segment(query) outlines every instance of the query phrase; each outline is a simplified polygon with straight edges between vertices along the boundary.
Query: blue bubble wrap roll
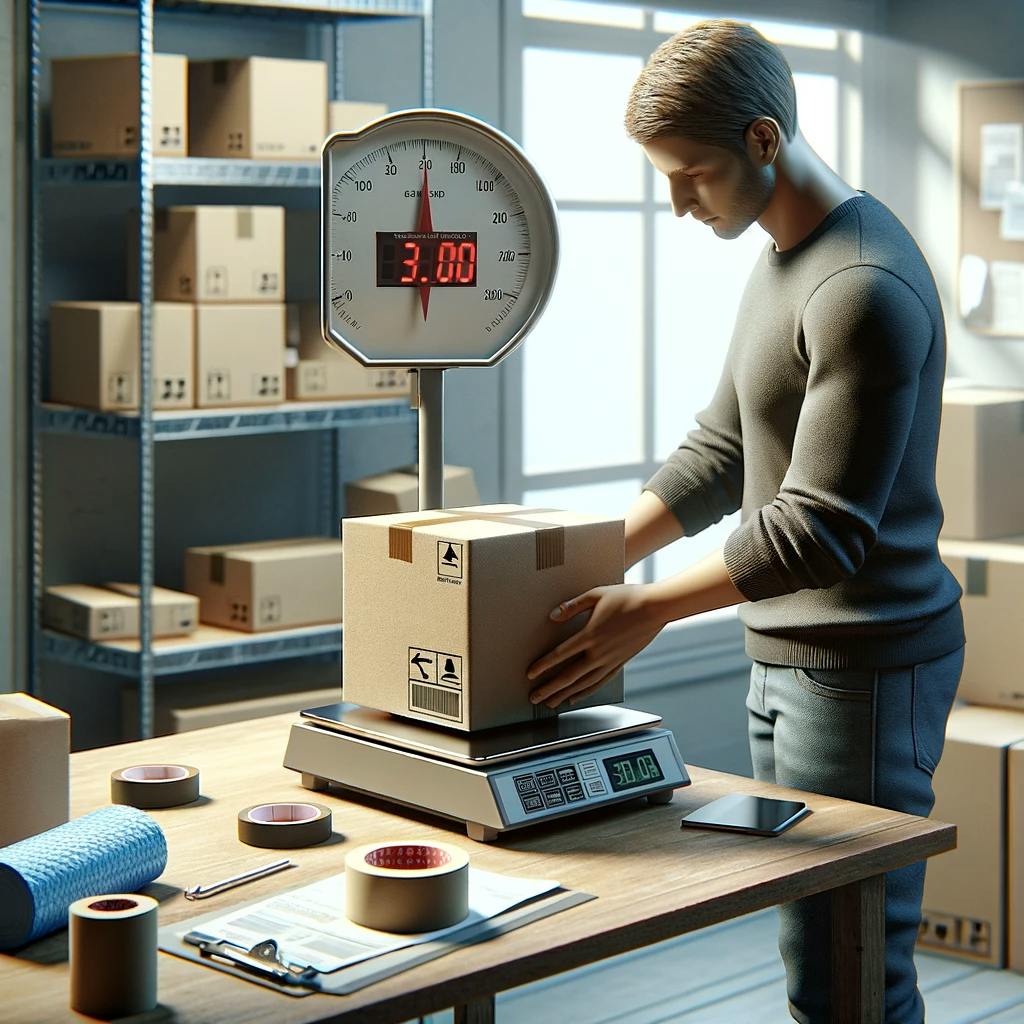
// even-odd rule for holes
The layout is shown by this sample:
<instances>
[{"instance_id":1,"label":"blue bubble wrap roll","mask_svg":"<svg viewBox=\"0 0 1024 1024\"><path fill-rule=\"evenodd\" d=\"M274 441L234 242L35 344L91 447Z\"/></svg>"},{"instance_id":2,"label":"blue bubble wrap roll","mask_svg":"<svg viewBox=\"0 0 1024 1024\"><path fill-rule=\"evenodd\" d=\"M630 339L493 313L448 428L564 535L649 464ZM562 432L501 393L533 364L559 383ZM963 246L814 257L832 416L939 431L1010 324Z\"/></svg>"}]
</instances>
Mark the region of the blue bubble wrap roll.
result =
<instances>
[{"instance_id":1,"label":"blue bubble wrap roll","mask_svg":"<svg viewBox=\"0 0 1024 1024\"><path fill-rule=\"evenodd\" d=\"M164 835L156 821L142 811L126 805L111 805L32 837L0 849L0 950L13 949L67 925L69 905L76 900L89 895L136 891L158 877L166 867L167 849Z\"/></svg>"}]
</instances>

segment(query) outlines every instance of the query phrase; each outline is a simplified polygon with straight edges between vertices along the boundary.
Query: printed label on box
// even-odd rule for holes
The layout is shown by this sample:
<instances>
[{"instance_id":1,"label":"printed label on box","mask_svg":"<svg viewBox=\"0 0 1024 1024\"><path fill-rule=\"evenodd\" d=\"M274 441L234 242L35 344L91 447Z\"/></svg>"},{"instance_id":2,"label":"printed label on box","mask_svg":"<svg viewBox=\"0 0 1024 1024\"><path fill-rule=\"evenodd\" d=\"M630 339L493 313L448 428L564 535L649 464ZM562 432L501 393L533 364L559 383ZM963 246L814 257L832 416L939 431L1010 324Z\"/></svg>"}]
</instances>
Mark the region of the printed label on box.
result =
<instances>
[{"instance_id":1,"label":"printed label on box","mask_svg":"<svg viewBox=\"0 0 1024 1024\"><path fill-rule=\"evenodd\" d=\"M440 685L445 687L462 689L462 656L456 654L415 647L408 647L408 681L427 685Z\"/></svg>"},{"instance_id":2,"label":"printed label on box","mask_svg":"<svg viewBox=\"0 0 1024 1024\"><path fill-rule=\"evenodd\" d=\"M452 579L461 580L463 576L463 544L459 542L442 541L437 543L437 572L439 579L446 577Z\"/></svg>"},{"instance_id":3,"label":"printed label on box","mask_svg":"<svg viewBox=\"0 0 1024 1024\"><path fill-rule=\"evenodd\" d=\"M281 393L281 382L280 375L276 374L253 374L253 394L262 398L267 398L280 397Z\"/></svg>"},{"instance_id":4,"label":"printed label on box","mask_svg":"<svg viewBox=\"0 0 1024 1024\"><path fill-rule=\"evenodd\" d=\"M205 399L210 400L229 400L231 396L230 379L230 372L221 368L207 371L206 380L206 392Z\"/></svg>"},{"instance_id":5,"label":"printed label on box","mask_svg":"<svg viewBox=\"0 0 1024 1024\"><path fill-rule=\"evenodd\" d=\"M255 270L253 273L253 287L258 294L276 296L279 292L279 274L275 271L265 271Z\"/></svg>"},{"instance_id":6,"label":"printed label on box","mask_svg":"<svg viewBox=\"0 0 1024 1024\"><path fill-rule=\"evenodd\" d=\"M407 386L407 371L394 369L370 370L370 377L373 388L380 390L401 390Z\"/></svg>"},{"instance_id":7,"label":"printed label on box","mask_svg":"<svg viewBox=\"0 0 1024 1024\"><path fill-rule=\"evenodd\" d=\"M231 612L229 617L231 622L244 623L248 623L248 607L247 603L232 602L231 607Z\"/></svg>"},{"instance_id":8,"label":"printed label on box","mask_svg":"<svg viewBox=\"0 0 1024 1024\"><path fill-rule=\"evenodd\" d=\"M98 633L102 635L123 631L125 627L124 618L124 614L122 609L106 609L100 611L98 617Z\"/></svg>"},{"instance_id":9,"label":"printed label on box","mask_svg":"<svg viewBox=\"0 0 1024 1024\"><path fill-rule=\"evenodd\" d=\"M205 288L207 296L223 296L227 294L228 288L228 277L227 266L211 266L206 269L205 280Z\"/></svg>"},{"instance_id":10,"label":"printed label on box","mask_svg":"<svg viewBox=\"0 0 1024 1024\"><path fill-rule=\"evenodd\" d=\"M186 397L186 378L178 378L168 377L157 379L157 394L160 401L183 401Z\"/></svg>"},{"instance_id":11,"label":"printed label on box","mask_svg":"<svg viewBox=\"0 0 1024 1024\"><path fill-rule=\"evenodd\" d=\"M409 709L443 719L462 722L462 696L461 692L443 687L425 684L410 680L409 685Z\"/></svg>"},{"instance_id":12,"label":"printed label on box","mask_svg":"<svg viewBox=\"0 0 1024 1024\"><path fill-rule=\"evenodd\" d=\"M114 404L134 404L134 375L128 372L118 371L109 375L107 388L108 402Z\"/></svg>"},{"instance_id":13,"label":"printed label on box","mask_svg":"<svg viewBox=\"0 0 1024 1024\"><path fill-rule=\"evenodd\" d=\"M280 622L282 617L281 602L280 596L276 595L261 597L259 605L259 611L257 623L261 625L266 625Z\"/></svg>"},{"instance_id":14,"label":"printed label on box","mask_svg":"<svg viewBox=\"0 0 1024 1024\"><path fill-rule=\"evenodd\" d=\"M304 363L301 368L303 391L311 393L325 393L327 388L327 377L326 366L320 363Z\"/></svg>"}]
</instances>

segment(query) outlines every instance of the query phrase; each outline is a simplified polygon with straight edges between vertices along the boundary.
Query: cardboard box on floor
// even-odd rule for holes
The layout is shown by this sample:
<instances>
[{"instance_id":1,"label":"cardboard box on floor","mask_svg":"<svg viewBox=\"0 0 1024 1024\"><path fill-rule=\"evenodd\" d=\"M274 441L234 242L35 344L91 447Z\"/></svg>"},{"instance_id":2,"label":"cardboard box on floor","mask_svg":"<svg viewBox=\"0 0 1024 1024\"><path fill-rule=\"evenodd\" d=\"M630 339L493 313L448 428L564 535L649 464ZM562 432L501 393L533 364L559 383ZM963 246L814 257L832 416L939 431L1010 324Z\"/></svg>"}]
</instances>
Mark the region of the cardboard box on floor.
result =
<instances>
[{"instance_id":1,"label":"cardboard box on floor","mask_svg":"<svg viewBox=\"0 0 1024 1024\"><path fill-rule=\"evenodd\" d=\"M961 706L954 708L947 725L945 747L933 781L937 799L932 814L935 818L958 825L957 849L928 860L923 902L923 922L920 945L998 967L1006 966L1007 935L1024 925L1024 920L1016 918L1012 927L1007 921L1008 891L1017 890L1024 873L1024 847L1009 845L1009 812L1024 803L1024 789L1014 789L1021 781L1020 763L1024 750L1014 751L1015 778L1008 775L1008 752L1024 738L1024 714L992 708ZM1020 825L1018 809L1013 823Z\"/></svg>"},{"instance_id":2,"label":"cardboard box on floor","mask_svg":"<svg viewBox=\"0 0 1024 1024\"><path fill-rule=\"evenodd\" d=\"M1024 533L1024 390L953 388L944 391L936 474L937 485L944 512L942 538L986 539Z\"/></svg>"},{"instance_id":3,"label":"cardboard box on floor","mask_svg":"<svg viewBox=\"0 0 1024 1024\"><path fill-rule=\"evenodd\" d=\"M280 304L202 305L195 307L196 406L203 407L273 404L283 401L285 345L285 307Z\"/></svg>"},{"instance_id":4,"label":"cardboard box on floor","mask_svg":"<svg viewBox=\"0 0 1024 1024\"><path fill-rule=\"evenodd\" d=\"M200 598L201 620L206 623L252 632L323 623L340 622L342 617L342 546L339 540L319 536L284 540L190 548L185 551L185 588Z\"/></svg>"},{"instance_id":5,"label":"cardboard box on floor","mask_svg":"<svg viewBox=\"0 0 1024 1024\"><path fill-rule=\"evenodd\" d=\"M359 517L417 511L418 507L418 466L412 465L346 483L345 492L345 517ZM472 468L462 466L444 465L444 491L445 507L450 509L479 505L480 500Z\"/></svg>"},{"instance_id":6,"label":"cardboard box on floor","mask_svg":"<svg viewBox=\"0 0 1024 1024\"><path fill-rule=\"evenodd\" d=\"M527 693L555 673L532 682L525 677L528 665L582 627L582 616L569 623L552 623L548 614L559 602L597 586L623 582L624 521L562 511L503 504L343 520L345 641L343 647L343 693L347 701L466 732L548 717L557 712L530 702ZM574 708L621 702L624 696L621 670L602 688Z\"/></svg>"},{"instance_id":7,"label":"cardboard box on floor","mask_svg":"<svg viewBox=\"0 0 1024 1024\"><path fill-rule=\"evenodd\" d=\"M939 552L944 562L958 580L963 591L961 602L967 640L964 668L958 692L959 697L969 702L1024 710L1024 635L1021 610L1024 606L1024 536L1000 540L982 541L939 540Z\"/></svg>"},{"instance_id":8,"label":"cardboard box on floor","mask_svg":"<svg viewBox=\"0 0 1024 1024\"><path fill-rule=\"evenodd\" d=\"M86 158L117 158L137 155L139 139L139 60L137 54L53 59L51 63L51 150L55 157ZM155 53L151 68L152 150L155 157L185 157L188 151L187 112L187 59L184 55Z\"/></svg>"},{"instance_id":9,"label":"cardboard box on floor","mask_svg":"<svg viewBox=\"0 0 1024 1024\"><path fill-rule=\"evenodd\" d=\"M103 410L135 410L139 403L139 308L136 302L56 302L50 306L49 401ZM158 302L153 305L152 334L153 402L155 409L186 408L194 405L194 327L191 307L183 304Z\"/></svg>"},{"instance_id":10,"label":"cardboard box on floor","mask_svg":"<svg viewBox=\"0 0 1024 1024\"><path fill-rule=\"evenodd\" d=\"M332 101L328 104L328 133L357 131L369 123L385 116L388 112L388 105L374 102Z\"/></svg>"},{"instance_id":11,"label":"cardboard box on floor","mask_svg":"<svg viewBox=\"0 0 1024 1024\"><path fill-rule=\"evenodd\" d=\"M278 206L182 206L158 209L154 219L154 297L159 300L211 303L282 302L284 282L284 210ZM135 287L136 266L129 264L129 287ZM137 262L136 249L129 249Z\"/></svg>"},{"instance_id":12,"label":"cardboard box on floor","mask_svg":"<svg viewBox=\"0 0 1024 1024\"><path fill-rule=\"evenodd\" d=\"M298 160L317 158L327 129L327 65L321 61L253 57L241 59L189 61L190 155L205 157Z\"/></svg>"},{"instance_id":13,"label":"cardboard box on floor","mask_svg":"<svg viewBox=\"0 0 1024 1024\"><path fill-rule=\"evenodd\" d=\"M136 638L139 634L139 606L137 586L132 584L114 584L102 587L80 584L64 584L47 587L44 594L43 619L47 626L90 640L108 640ZM184 635L194 630L197 624L198 609L194 596L154 586L152 596L154 637Z\"/></svg>"},{"instance_id":14,"label":"cardboard box on floor","mask_svg":"<svg viewBox=\"0 0 1024 1024\"><path fill-rule=\"evenodd\" d=\"M311 304L303 304L297 307L297 347L299 359L297 365L288 369L287 397L296 400L315 400L398 396L409 393L409 375L407 370L399 368L366 368L353 357L328 345L321 335L319 306Z\"/></svg>"}]
</instances>

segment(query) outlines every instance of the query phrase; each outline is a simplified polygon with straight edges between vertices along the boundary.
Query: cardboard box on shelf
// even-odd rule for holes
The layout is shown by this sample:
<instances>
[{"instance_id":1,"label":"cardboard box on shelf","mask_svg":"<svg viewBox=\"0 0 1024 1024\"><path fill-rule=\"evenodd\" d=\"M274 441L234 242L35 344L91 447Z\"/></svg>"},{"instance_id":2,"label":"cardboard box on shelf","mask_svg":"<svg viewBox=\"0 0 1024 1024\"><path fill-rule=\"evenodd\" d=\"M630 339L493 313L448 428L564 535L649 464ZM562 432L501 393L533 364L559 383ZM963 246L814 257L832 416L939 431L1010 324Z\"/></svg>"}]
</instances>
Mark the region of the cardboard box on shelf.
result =
<instances>
[{"instance_id":1,"label":"cardboard box on shelf","mask_svg":"<svg viewBox=\"0 0 1024 1024\"><path fill-rule=\"evenodd\" d=\"M1023 850L1009 845L1009 810L1024 802L1024 790L1012 788L1022 780L1008 776L1008 751L1024 737L1024 714L991 708L964 706L955 707L948 721L944 751L934 777L936 800L932 816L957 825L957 849L928 860L923 903L923 920L920 945L998 967L1006 966L1006 942L1008 933L1007 898L1010 875L1019 883Z\"/></svg>"},{"instance_id":2,"label":"cardboard box on shelf","mask_svg":"<svg viewBox=\"0 0 1024 1024\"><path fill-rule=\"evenodd\" d=\"M340 622L342 617L342 546L339 540L319 536L284 540L190 548L185 553L185 587L199 597L202 622L252 632L323 623Z\"/></svg>"},{"instance_id":3,"label":"cardboard box on shelf","mask_svg":"<svg viewBox=\"0 0 1024 1024\"><path fill-rule=\"evenodd\" d=\"M1024 605L1024 536L999 540L983 541L939 540L939 552L944 562L958 580L963 591L961 602L966 636L965 663L958 694L964 700L979 704L1024 709L1024 633L1021 629L1021 609Z\"/></svg>"},{"instance_id":4,"label":"cardboard box on shelf","mask_svg":"<svg viewBox=\"0 0 1024 1024\"><path fill-rule=\"evenodd\" d=\"M332 101L328 104L328 133L358 131L369 123L385 116L388 112L388 105L374 102Z\"/></svg>"},{"instance_id":5,"label":"cardboard box on shelf","mask_svg":"<svg viewBox=\"0 0 1024 1024\"><path fill-rule=\"evenodd\" d=\"M418 510L418 466L412 465L346 483L345 492L345 517L372 516L414 511ZM480 500L472 468L463 466L444 465L445 508L456 508L479 505Z\"/></svg>"},{"instance_id":6,"label":"cardboard box on shelf","mask_svg":"<svg viewBox=\"0 0 1024 1024\"><path fill-rule=\"evenodd\" d=\"M273 404L284 401L285 311L283 304L201 305L195 307L196 375L196 405L201 408L227 406Z\"/></svg>"},{"instance_id":7,"label":"cardboard box on shelf","mask_svg":"<svg viewBox=\"0 0 1024 1024\"><path fill-rule=\"evenodd\" d=\"M937 485L944 512L941 537L954 539L987 539L1024 533L1024 390L955 388L944 391L936 474Z\"/></svg>"},{"instance_id":8,"label":"cardboard box on shelf","mask_svg":"<svg viewBox=\"0 0 1024 1024\"><path fill-rule=\"evenodd\" d=\"M263 302L278 303L283 299L284 269L284 210L278 206L194 206L158 208L154 220L154 297L159 300L213 303ZM135 267L129 264L129 287L134 283ZM134 260L138 255L131 249Z\"/></svg>"},{"instance_id":9,"label":"cardboard box on shelf","mask_svg":"<svg viewBox=\"0 0 1024 1024\"><path fill-rule=\"evenodd\" d=\"M49 401L103 410L135 410L139 403L139 304L127 302L56 302L50 306ZM186 408L194 405L194 350L192 307L176 303L156 302L153 308L152 333L153 400L155 409Z\"/></svg>"},{"instance_id":10,"label":"cardboard box on shelf","mask_svg":"<svg viewBox=\"0 0 1024 1024\"><path fill-rule=\"evenodd\" d=\"M189 80L190 155L204 157L297 160L316 160L327 128L327 65L321 61L252 57L240 59L189 61Z\"/></svg>"},{"instance_id":11,"label":"cardboard box on shelf","mask_svg":"<svg viewBox=\"0 0 1024 1024\"><path fill-rule=\"evenodd\" d=\"M199 599L194 595L160 587L152 587L152 619L153 633L156 637L189 635L195 631L199 623ZM111 591L137 598L139 593L139 585L135 583L109 582L103 585Z\"/></svg>"},{"instance_id":12,"label":"cardboard box on shelf","mask_svg":"<svg viewBox=\"0 0 1024 1024\"><path fill-rule=\"evenodd\" d=\"M54 156L76 158L117 158L137 155L139 139L139 60L137 54L53 59L51 63L52 79L51 102L51 149ZM187 108L187 58L183 55L158 53L153 55L151 84L152 108L152 152L156 157L185 157L188 151Z\"/></svg>"},{"instance_id":13,"label":"cardboard box on shelf","mask_svg":"<svg viewBox=\"0 0 1024 1024\"><path fill-rule=\"evenodd\" d=\"M64 824L69 818L69 775L70 719L65 712L23 693L0 693L0 848Z\"/></svg>"},{"instance_id":14,"label":"cardboard box on shelf","mask_svg":"<svg viewBox=\"0 0 1024 1024\"><path fill-rule=\"evenodd\" d=\"M559 602L597 586L623 582L624 521L569 512L504 504L343 520L345 637L343 648L344 700L465 732L553 716L556 712L528 700L529 691L555 673L533 681L526 679L527 666L581 628L583 622L553 623L548 614ZM577 703L576 708L619 702L624 698L621 670L595 694Z\"/></svg>"},{"instance_id":15,"label":"cardboard box on shelf","mask_svg":"<svg viewBox=\"0 0 1024 1024\"><path fill-rule=\"evenodd\" d=\"M1008 847L1006 860L1008 871L1008 897L1007 901L1009 926L1008 965L1011 970L1024 972L1024 740L1012 745L1008 751L1007 795L1008 821L1007 829Z\"/></svg>"}]
</instances>

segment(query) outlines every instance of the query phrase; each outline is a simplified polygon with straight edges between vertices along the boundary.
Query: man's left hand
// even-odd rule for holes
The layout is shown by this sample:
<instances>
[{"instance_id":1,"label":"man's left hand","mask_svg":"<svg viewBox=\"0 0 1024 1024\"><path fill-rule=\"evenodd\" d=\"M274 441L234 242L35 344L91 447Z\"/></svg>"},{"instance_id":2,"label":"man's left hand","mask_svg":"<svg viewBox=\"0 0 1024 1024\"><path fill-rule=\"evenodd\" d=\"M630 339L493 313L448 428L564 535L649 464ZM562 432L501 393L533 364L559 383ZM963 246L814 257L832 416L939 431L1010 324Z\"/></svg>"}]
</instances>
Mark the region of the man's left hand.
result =
<instances>
[{"instance_id":1,"label":"man's left hand","mask_svg":"<svg viewBox=\"0 0 1024 1024\"><path fill-rule=\"evenodd\" d=\"M564 622L589 609L590 615L585 625L575 634L530 665L526 676L532 680L560 664L563 670L530 693L532 703L543 703L553 709L568 699L573 704L590 695L610 679L626 662L650 643L667 623L659 614L650 584L618 584L594 588L570 600L562 602L550 615L553 621Z\"/></svg>"}]
</instances>

